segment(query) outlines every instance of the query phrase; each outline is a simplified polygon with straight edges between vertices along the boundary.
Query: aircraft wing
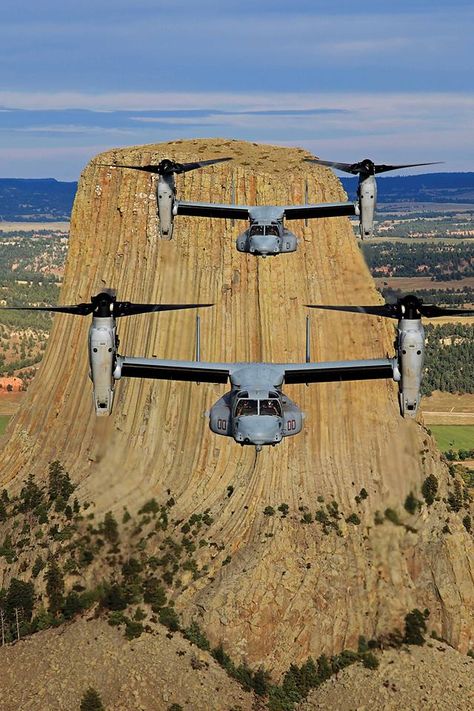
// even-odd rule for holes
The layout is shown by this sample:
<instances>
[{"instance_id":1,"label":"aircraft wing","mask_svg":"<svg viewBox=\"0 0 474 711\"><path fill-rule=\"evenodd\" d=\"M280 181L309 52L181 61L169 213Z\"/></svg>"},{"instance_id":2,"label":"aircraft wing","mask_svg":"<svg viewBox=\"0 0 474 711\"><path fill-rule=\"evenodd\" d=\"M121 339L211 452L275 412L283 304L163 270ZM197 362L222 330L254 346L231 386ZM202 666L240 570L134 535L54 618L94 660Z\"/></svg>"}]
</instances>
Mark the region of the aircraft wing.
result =
<instances>
[{"instance_id":1,"label":"aircraft wing","mask_svg":"<svg viewBox=\"0 0 474 711\"><path fill-rule=\"evenodd\" d=\"M175 215L196 216L203 217L224 218L240 220L248 220L250 208L246 206L208 203L200 203L180 201L176 201L173 210Z\"/></svg>"},{"instance_id":2,"label":"aircraft wing","mask_svg":"<svg viewBox=\"0 0 474 711\"><path fill-rule=\"evenodd\" d=\"M300 383L326 382L349 381L394 378L395 359L364 360L291 364L284 364L284 381L289 384Z\"/></svg>"},{"instance_id":3,"label":"aircraft wing","mask_svg":"<svg viewBox=\"0 0 474 711\"><path fill-rule=\"evenodd\" d=\"M357 214L357 208L355 204L350 202L343 202L339 203L294 205L283 207L286 220L291 220L313 218L320 218L342 216L349 216Z\"/></svg>"},{"instance_id":4,"label":"aircraft wing","mask_svg":"<svg viewBox=\"0 0 474 711\"><path fill-rule=\"evenodd\" d=\"M210 363L198 361L187 361L151 359L137 357L117 356L117 365L121 373L121 377L128 377L197 382L227 383L232 365L223 363Z\"/></svg>"}]
</instances>

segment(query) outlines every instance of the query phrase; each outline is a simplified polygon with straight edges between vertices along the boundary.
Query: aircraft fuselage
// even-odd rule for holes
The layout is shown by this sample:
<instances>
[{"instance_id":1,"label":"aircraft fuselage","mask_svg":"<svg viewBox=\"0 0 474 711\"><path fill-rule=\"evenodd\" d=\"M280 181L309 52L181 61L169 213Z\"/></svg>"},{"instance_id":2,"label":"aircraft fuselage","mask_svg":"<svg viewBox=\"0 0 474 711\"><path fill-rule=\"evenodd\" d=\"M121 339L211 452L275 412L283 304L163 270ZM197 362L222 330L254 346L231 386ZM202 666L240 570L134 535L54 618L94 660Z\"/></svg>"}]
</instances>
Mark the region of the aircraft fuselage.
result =
<instances>
[{"instance_id":1,"label":"aircraft fuselage","mask_svg":"<svg viewBox=\"0 0 474 711\"><path fill-rule=\"evenodd\" d=\"M284 437L297 434L302 430L303 416L301 409L280 390L273 388L258 389L254 387L233 389L218 400L211 409L209 419L210 429L216 434L233 437L236 442L242 445L255 445L258 449L266 445L277 445Z\"/></svg>"}]
</instances>

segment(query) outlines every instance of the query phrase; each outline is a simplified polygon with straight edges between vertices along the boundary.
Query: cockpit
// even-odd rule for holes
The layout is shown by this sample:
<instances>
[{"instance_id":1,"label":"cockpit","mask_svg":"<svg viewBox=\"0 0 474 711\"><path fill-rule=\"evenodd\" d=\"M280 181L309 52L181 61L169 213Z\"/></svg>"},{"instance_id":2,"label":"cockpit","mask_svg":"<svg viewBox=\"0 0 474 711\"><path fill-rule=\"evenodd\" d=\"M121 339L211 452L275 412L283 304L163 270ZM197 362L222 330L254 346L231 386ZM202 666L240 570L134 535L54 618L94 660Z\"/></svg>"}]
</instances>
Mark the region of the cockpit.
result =
<instances>
[{"instance_id":1,"label":"cockpit","mask_svg":"<svg viewBox=\"0 0 474 711\"><path fill-rule=\"evenodd\" d=\"M280 398L276 392L270 392L266 398L250 399L247 392L239 393L234 413L235 417L239 417L251 415L261 415L281 417L282 413Z\"/></svg>"},{"instance_id":2,"label":"cockpit","mask_svg":"<svg viewBox=\"0 0 474 711\"><path fill-rule=\"evenodd\" d=\"M249 237L256 236L261 236L265 235L270 236L279 236L278 226L274 225L263 225L257 224L251 226L249 232Z\"/></svg>"}]
</instances>

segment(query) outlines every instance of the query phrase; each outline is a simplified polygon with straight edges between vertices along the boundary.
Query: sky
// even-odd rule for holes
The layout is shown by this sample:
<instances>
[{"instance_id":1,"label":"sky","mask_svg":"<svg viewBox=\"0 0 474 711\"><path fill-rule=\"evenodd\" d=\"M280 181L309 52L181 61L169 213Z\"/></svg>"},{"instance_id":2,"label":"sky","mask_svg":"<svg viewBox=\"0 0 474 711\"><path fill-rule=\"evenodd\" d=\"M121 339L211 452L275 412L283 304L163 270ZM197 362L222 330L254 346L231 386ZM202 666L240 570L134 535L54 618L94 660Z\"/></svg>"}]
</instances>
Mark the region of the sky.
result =
<instances>
[{"instance_id":1,"label":"sky","mask_svg":"<svg viewBox=\"0 0 474 711\"><path fill-rule=\"evenodd\" d=\"M325 159L351 163L367 157L386 164L444 160L445 166L433 166L427 170L474 171L474 51L474 5L471 0L363 0L182 0L2 0L0 59L0 177L52 177L62 180L76 180L83 167L98 152L115 147L187 138L215 136L302 147Z\"/></svg>"}]
</instances>

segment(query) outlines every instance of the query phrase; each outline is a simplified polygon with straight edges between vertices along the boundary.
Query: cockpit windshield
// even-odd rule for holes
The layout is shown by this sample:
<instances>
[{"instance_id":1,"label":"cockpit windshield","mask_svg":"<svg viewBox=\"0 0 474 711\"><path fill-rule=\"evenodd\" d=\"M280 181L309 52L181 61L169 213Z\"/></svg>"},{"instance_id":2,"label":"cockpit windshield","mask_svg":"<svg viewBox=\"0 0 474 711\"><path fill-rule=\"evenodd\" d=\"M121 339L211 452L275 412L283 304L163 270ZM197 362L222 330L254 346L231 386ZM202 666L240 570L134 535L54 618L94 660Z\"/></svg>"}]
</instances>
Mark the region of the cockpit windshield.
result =
<instances>
[{"instance_id":1,"label":"cockpit windshield","mask_svg":"<svg viewBox=\"0 0 474 711\"><path fill-rule=\"evenodd\" d=\"M281 417L281 407L280 403L278 399L260 399L259 415L269 415Z\"/></svg>"},{"instance_id":2,"label":"cockpit windshield","mask_svg":"<svg viewBox=\"0 0 474 711\"><path fill-rule=\"evenodd\" d=\"M249 236L266 235L279 236L278 226L274 225L263 225L255 224L257 225L252 225L249 232Z\"/></svg>"},{"instance_id":3,"label":"cockpit windshield","mask_svg":"<svg viewBox=\"0 0 474 711\"><path fill-rule=\"evenodd\" d=\"M240 399L237 404L235 414L236 417L252 415L258 415L258 400Z\"/></svg>"},{"instance_id":4,"label":"cockpit windshield","mask_svg":"<svg viewBox=\"0 0 474 711\"><path fill-rule=\"evenodd\" d=\"M268 399L259 400L243 399L238 400L235 412L235 417L238 417L252 415L267 415L281 417L281 405L279 399Z\"/></svg>"}]
</instances>

